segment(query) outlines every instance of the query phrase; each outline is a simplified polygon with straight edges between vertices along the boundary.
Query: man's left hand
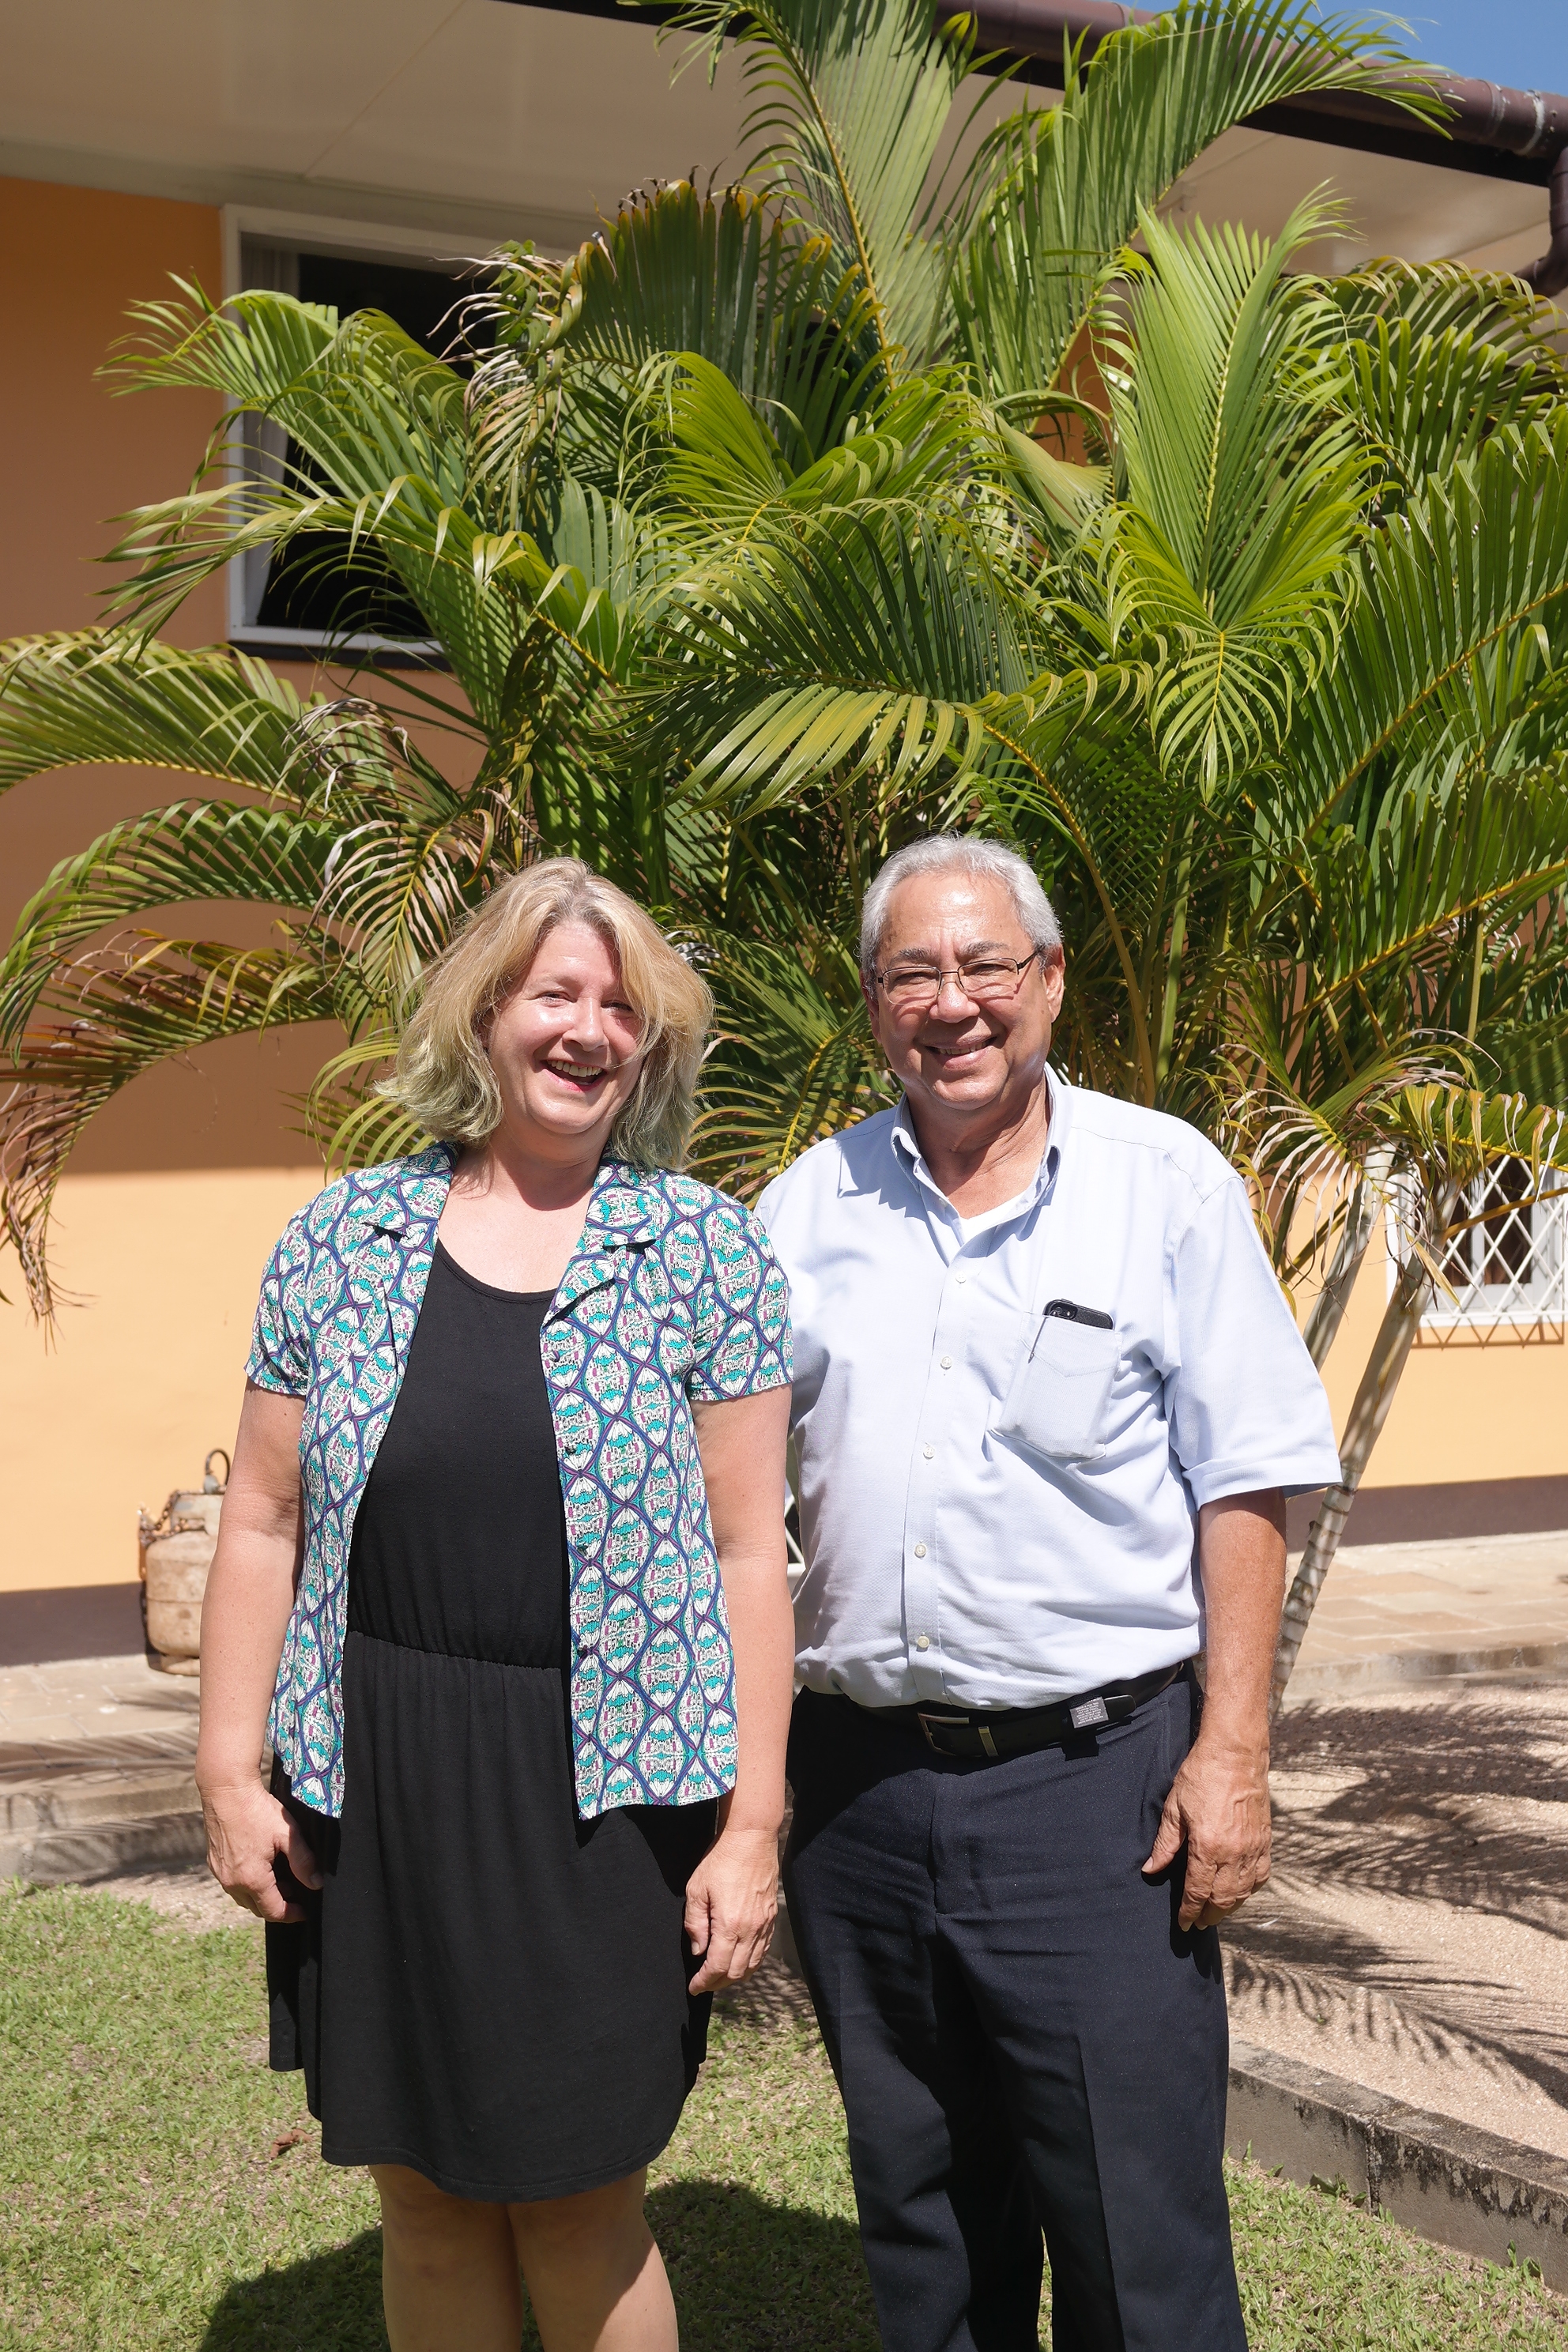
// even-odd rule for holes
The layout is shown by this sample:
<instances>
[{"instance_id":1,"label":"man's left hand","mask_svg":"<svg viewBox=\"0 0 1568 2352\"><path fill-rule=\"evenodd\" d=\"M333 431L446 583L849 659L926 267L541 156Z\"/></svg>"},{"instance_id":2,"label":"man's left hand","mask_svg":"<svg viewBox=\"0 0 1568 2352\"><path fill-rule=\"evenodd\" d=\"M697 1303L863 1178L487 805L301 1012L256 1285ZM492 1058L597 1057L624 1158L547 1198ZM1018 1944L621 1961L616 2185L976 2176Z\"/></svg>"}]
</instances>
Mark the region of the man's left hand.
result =
<instances>
[{"instance_id":1,"label":"man's left hand","mask_svg":"<svg viewBox=\"0 0 1568 2352\"><path fill-rule=\"evenodd\" d=\"M1182 1931L1215 1925L1234 1911L1269 1878L1271 1833L1268 1748L1212 1741L1201 1734L1177 1774L1164 1803L1157 1836L1143 1870L1149 1875L1165 1870L1185 1845L1185 1875L1178 1922Z\"/></svg>"}]
</instances>

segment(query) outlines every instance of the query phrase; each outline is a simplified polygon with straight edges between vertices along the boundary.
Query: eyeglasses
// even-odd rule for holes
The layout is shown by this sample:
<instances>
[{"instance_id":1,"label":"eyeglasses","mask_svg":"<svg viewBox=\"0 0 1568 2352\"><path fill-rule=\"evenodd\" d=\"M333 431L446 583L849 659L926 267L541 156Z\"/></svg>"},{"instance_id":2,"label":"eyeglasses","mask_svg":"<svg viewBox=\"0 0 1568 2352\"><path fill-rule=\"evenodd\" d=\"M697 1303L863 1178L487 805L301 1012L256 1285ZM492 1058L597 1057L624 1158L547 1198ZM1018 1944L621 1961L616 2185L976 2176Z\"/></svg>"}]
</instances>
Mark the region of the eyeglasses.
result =
<instances>
[{"instance_id":1,"label":"eyeglasses","mask_svg":"<svg viewBox=\"0 0 1568 2352\"><path fill-rule=\"evenodd\" d=\"M895 1011L922 1009L938 1000L945 979L954 975L963 994L975 1003L1001 1001L1015 995L1026 971L1043 952L1038 948L1022 961L986 954L963 962L949 971L923 964L906 964L871 974Z\"/></svg>"}]
</instances>

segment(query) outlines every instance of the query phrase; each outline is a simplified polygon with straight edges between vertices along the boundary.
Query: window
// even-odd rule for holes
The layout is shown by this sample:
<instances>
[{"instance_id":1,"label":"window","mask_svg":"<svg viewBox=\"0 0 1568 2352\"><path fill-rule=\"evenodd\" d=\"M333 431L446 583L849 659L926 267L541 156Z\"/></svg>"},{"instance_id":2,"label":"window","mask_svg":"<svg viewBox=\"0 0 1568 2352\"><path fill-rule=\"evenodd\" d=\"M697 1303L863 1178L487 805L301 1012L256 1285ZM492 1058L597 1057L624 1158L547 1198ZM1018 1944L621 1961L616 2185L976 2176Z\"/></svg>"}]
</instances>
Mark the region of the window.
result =
<instances>
[{"instance_id":1,"label":"window","mask_svg":"<svg viewBox=\"0 0 1568 2352\"><path fill-rule=\"evenodd\" d=\"M1468 1189L1459 1215L1464 1226L1451 1240L1442 1270L1453 1294L1436 1286L1423 1322L1435 1329L1490 1331L1505 1327L1563 1325L1568 1313L1568 1178L1534 1178L1528 1160L1511 1159L1497 1164ZM1559 1197L1531 1198L1538 1192Z\"/></svg>"},{"instance_id":2,"label":"window","mask_svg":"<svg viewBox=\"0 0 1568 2352\"><path fill-rule=\"evenodd\" d=\"M300 536L279 553L265 548L250 551L234 565L230 589L229 636L235 643L278 656L307 656L329 645L355 652L417 657L430 649L423 617L394 580L345 579L339 559L348 551L348 533L322 532ZM454 335L453 308L472 287L458 267L397 252L377 255L318 249L280 237L241 233L237 240L237 272L230 278L240 289L266 289L335 308L342 317L364 308L383 310L431 352L444 354ZM315 468L280 426L268 420L247 415L238 429L239 461L251 477L274 483L310 477Z\"/></svg>"}]
</instances>

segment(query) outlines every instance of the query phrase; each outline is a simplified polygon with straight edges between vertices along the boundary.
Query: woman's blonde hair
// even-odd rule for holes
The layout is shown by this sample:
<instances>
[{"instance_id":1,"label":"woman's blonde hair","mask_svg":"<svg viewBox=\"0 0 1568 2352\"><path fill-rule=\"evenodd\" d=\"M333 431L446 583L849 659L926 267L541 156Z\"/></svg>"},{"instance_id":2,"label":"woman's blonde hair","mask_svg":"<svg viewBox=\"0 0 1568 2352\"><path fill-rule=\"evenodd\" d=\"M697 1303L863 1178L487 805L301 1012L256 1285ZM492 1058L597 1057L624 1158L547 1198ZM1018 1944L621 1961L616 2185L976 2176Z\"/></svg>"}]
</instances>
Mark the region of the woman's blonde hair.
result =
<instances>
[{"instance_id":1,"label":"woman's blonde hair","mask_svg":"<svg viewBox=\"0 0 1568 2352\"><path fill-rule=\"evenodd\" d=\"M394 1074L380 1088L438 1139L470 1144L483 1143L502 1120L502 1099L480 1036L484 1024L523 980L548 933L565 922L585 923L598 932L617 959L627 995L643 1024L643 1059L634 1091L614 1124L608 1144L610 1155L638 1166L679 1168L684 1160L712 1000L709 990L637 902L575 858L557 857L531 866L496 887L423 976L418 1002L403 1036Z\"/></svg>"}]
</instances>

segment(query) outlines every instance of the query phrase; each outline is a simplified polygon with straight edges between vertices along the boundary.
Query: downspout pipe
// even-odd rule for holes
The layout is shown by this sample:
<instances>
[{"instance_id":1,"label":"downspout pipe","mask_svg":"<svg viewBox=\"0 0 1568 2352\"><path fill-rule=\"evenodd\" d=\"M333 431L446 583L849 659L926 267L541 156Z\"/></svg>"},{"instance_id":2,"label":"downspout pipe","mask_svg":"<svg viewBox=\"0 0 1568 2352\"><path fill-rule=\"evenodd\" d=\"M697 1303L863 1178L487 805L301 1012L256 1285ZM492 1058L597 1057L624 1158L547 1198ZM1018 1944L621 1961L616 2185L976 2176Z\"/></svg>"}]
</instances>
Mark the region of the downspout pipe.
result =
<instances>
[{"instance_id":1,"label":"downspout pipe","mask_svg":"<svg viewBox=\"0 0 1568 2352\"><path fill-rule=\"evenodd\" d=\"M1552 176L1550 214L1551 243L1549 249L1539 260L1518 273L1540 298L1555 298L1568 289L1568 147L1557 155Z\"/></svg>"},{"instance_id":2,"label":"downspout pipe","mask_svg":"<svg viewBox=\"0 0 1568 2352\"><path fill-rule=\"evenodd\" d=\"M1251 128L1549 187L1551 246L1541 259L1518 273L1540 297L1554 296L1568 288L1568 94L1519 90L1486 81L1443 75L1408 87L1434 91L1447 109L1443 128L1429 127L1372 89L1308 93L1247 118ZM1080 38L1087 57L1115 31L1156 21L1156 12L1121 5L1121 0L983 0L972 10L980 52L999 51L1025 61L1025 76L1060 87L1067 49Z\"/></svg>"}]
</instances>

